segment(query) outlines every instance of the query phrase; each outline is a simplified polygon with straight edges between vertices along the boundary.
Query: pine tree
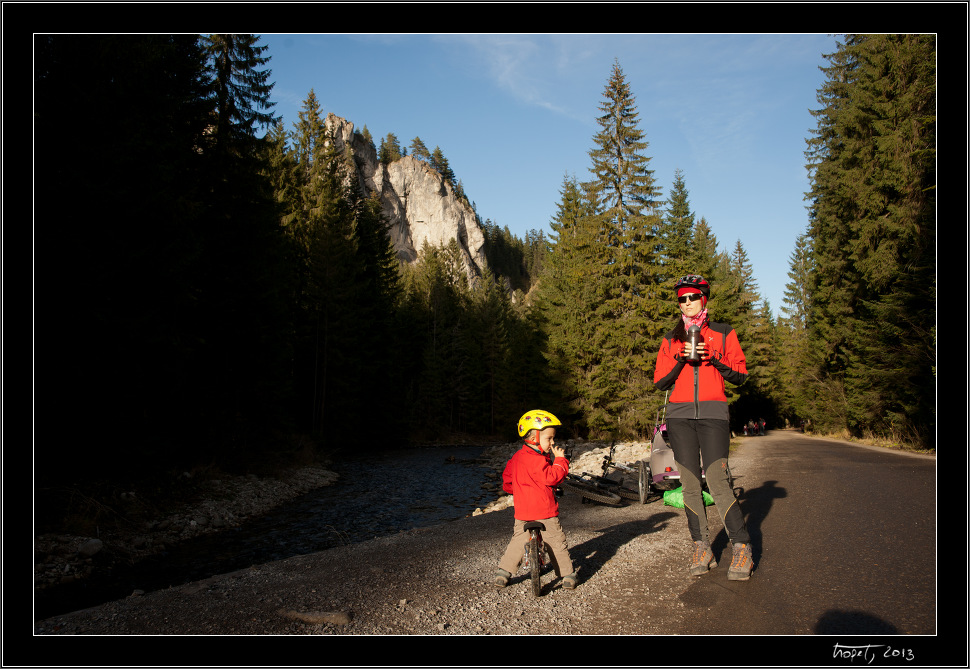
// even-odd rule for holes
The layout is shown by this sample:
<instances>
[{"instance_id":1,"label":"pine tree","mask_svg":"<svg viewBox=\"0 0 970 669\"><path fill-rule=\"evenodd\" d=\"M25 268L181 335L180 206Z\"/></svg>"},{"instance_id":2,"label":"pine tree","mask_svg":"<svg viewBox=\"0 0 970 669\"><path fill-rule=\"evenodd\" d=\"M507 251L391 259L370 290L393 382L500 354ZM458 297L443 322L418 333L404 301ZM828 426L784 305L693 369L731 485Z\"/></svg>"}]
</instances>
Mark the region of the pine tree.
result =
<instances>
[{"instance_id":1,"label":"pine tree","mask_svg":"<svg viewBox=\"0 0 970 669\"><path fill-rule=\"evenodd\" d=\"M788 275L791 281L785 286L784 303L781 310L784 315L779 317L776 329L776 350L780 352L777 362L777 375L780 389L776 394L783 414L795 424L803 417L811 415L809 398L813 384L806 371L812 369L808 337L810 305L811 256L810 240L806 232L798 237L795 248L790 257Z\"/></svg>"},{"instance_id":2,"label":"pine tree","mask_svg":"<svg viewBox=\"0 0 970 669\"><path fill-rule=\"evenodd\" d=\"M362 350L371 331L357 332L359 322L373 318L372 306L380 294L378 266L366 269L361 257L360 245L375 245L379 221L360 223L369 211L350 188L346 158L336 152L334 138L326 132L316 94L311 89L305 101L292 135L294 169L298 183L299 198L286 230L294 249L296 284L296 297L292 371L298 395L297 413L300 426L324 442L340 439L363 407L363 393L357 376L362 366L376 357L373 351ZM363 243L357 233L361 228L367 231Z\"/></svg>"},{"instance_id":3,"label":"pine tree","mask_svg":"<svg viewBox=\"0 0 970 669\"><path fill-rule=\"evenodd\" d=\"M431 155L426 146L420 138L416 136L411 142L410 149L411 155L416 158L425 162L430 162Z\"/></svg>"},{"instance_id":4,"label":"pine tree","mask_svg":"<svg viewBox=\"0 0 970 669\"><path fill-rule=\"evenodd\" d=\"M557 212L550 224L553 233L545 270L541 279L537 304L541 314L541 320L548 338L547 359L564 397L563 404L569 407L570 422L579 424L584 432L587 428L584 417L589 408L589 376L600 358L593 342L593 311L596 287L591 279L593 267L605 260L597 255L604 249L592 214L595 204L589 201L575 178L566 176L563 181Z\"/></svg>"},{"instance_id":5,"label":"pine tree","mask_svg":"<svg viewBox=\"0 0 970 669\"><path fill-rule=\"evenodd\" d=\"M436 146L434 150L430 155L429 164L441 175L444 180L455 188L455 175L451 168L447 159L444 155L440 148Z\"/></svg>"},{"instance_id":6,"label":"pine tree","mask_svg":"<svg viewBox=\"0 0 970 669\"><path fill-rule=\"evenodd\" d=\"M289 144L289 137L282 120L278 120L267 139L267 146L266 175L272 184L273 190L280 214L280 225L285 229L296 219L300 201L298 169L294 153Z\"/></svg>"},{"instance_id":7,"label":"pine tree","mask_svg":"<svg viewBox=\"0 0 970 669\"><path fill-rule=\"evenodd\" d=\"M507 291L496 280L493 274L486 270L481 280L471 294L470 307L470 326L468 330L472 340L468 365L470 369L469 377L475 389L471 425L476 432L494 434L515 419L508 419L515 411L510 391L515 382L514 367L511 363L510 355L513 314Z\"/></svg>"},{"instance_id":8,"label":"pine tree","mask_svg":"<svg viewBox=\"0 0 970 669\"><path fill-rule=\"evenodd\" d=\"M760 299L751 264L741 241L737 240L733 252L722 260L721 267L714 272L717 282L711 282L712 299L709 304L710 319L726 322L734 328L745 354L748 378L744 386L737 390L729 384L725 385L729 403L734 402L740 394L760 395L764 386L759 379L765 376L768 362L767 351L770 345L770 333L763 314L758 305ZM762 411L761 407L753 407L749 405L738 411ZM753 416L732 415L733 420L746 420Z\"/></svg>"},{"instance_id":9,"label":"pine tree","mask_svg":"<svg viewBox=\"0 0 970 669\"><path fill-rule=\"evenodd\" d=\"M261 55L265 48L257 45L259 38L252 35L211 35L204 38L214 95L215 109L213 144L208 148L213 176L206 215L206 251L203 296L207 318L207 347L211 373L223 387L210 404L214 409L212 445L221 449L219 460L238 462L264 457L272 428L267 416L288 411L289 399L277 396L277 388L284 388L289 330L288 310L284 300L289 293L287 271L284 265L286 250L279 225L280 215L267 162L269 154L267 136L257 136L258 127L272 128L277 120L268 110L272 109L269 58ZM251 361L244 370L239 361L245 357Z\"/></svg>"},{"instance_id":10,"label":"pine tree","mask_svg":"<svg viewBox=\"0 0 970 669\"><path fill-rule=\"evenodd\" d=\"M719 280L716 269L719 262L719 257L723 255L719 248L718 240L706 219L702 217L694 226L685 274L698 274L705 277L710 283ZM710 304L716 304L717 292L713 290Z\"/></svg>"},{"instance_id":11,"label":"pine tree","mask_svg":"<svg viewBox=\"0 0 970 669\"><path fill-rule=\"evenodd\" d=\"M325 443L342 441L354 433L351 427L364 412L362 402L366 396L357 379L357 364L366 352L360 349L358 314L365 296L362 290L361 268L358 259L354 211L345 188L348 181L342 156L337 153L332 140L317 143L319 147L309 182L306 186L308 204L308 259L309 281L307 290L312 364L312 431Z\"/></svg>"},{"instance_id":12,"label":"pine tree","mask_svg":"<svg viewBox=\"0 0 970 669\"><path fill-rule=\"evenodd\" d=\"M312 88L303 103L303 107L298 113L298 122L294 124L293 138L296 157L304 181L309 180L309 174L313 167L318 149L323 148L317 144L324 138L322 112L317 96Z\"/></svg>"},{"instance_id":13,"label":"pine tree","mask_svg":"<svg viewBox=\"0 0 970 669\"><path fill-rule=\"evenodd\" d=\"M619 65L616 61L600 107L602 114L597 120L601 128L594 138L595 148L590 151L592 180L586 185L601 206L595 213L607 261L595 267L599 273L595 280L601 297L593 310L598 322L593 341L602 354L602 363L592 370L590 404L587 416L591 429L607 432L623 431L627 434L645 434L652 420L652 383L654 351L663 333L661 317L665 308L659 294L662 272L657 250L660 221L658 210L661 192L648 168L650 158L643 154L648 145L638 125L637 105Z\"/></svg>"},{"instance_id":14,"label":"pine tree","mask_svg":"<svg viewBox=\"0 0 970 669\"><path fill-rule=\"evenodd\" d=\"M269 111L276 103L269 100L273 85L269 80L272 71L263 68L270 59L261 55L268 47L258 45L259 37L254 35L236 34L213 34L205 37L204 42L212 65L214 76L217 119L215 137L217 155L231 154L245 149L255 136L255 126L271 128L278 119Z\"/></svg>"},{"instance_id":15,"label":"pine tree","mask_svg":"<svg viewBox=\"0 0 970 669\"><path fill-rule=\"evenodd\" d=\"M400 159L402 156L401 148L397 138L393 133L388 133L386 137L382 140L379 152L379 158L381 162L385 166Z\"/></svg>"},{"instance_id":16,"label":"pine tree","mask_svg":"<svg viewBox=\"0 0 970 669\"><path fill-rule=\"evenodd\" d=\"M437 436L443 431L460 429L463 420L467 420L466 407L472 392L467 367L468 357L465 321L469 286L456 241L452 240L448 247L435 247L425 243L420 252L418 262L409 272L408 285L415 308L413 315L418 319L422 334L420 352L421 364L417 381L413 390L413 410L412 425L418 433L429 430Z\"/></svg>"},{"instance_id":17,"label":"pine tree","mask_svg":"<svg viewBox=\"0 0 970 669\"><path fill-rule=\"evenodd\" d=\"M835 54L828 55L827 80L817 96L822 107L814 112L819 124L806 150L812 179L810 222L814 264L811 323L819 384L813 421L829 429L845 429L858 436L870 433L905 439L925 446L934 445L933 336L935 285L935 37L931 35L850 35Z\"/></svg>"},{"instance_id":18,"label":"pine tree","mask_svg":"<svg viewBox=\"0 0 970 669\"><path fill-rule=\"evenodd\" d=\"M36 374L35 417L46 433L43 462L37 460L37 490L64 483L76 487L120 475L126 482L191 462L196 450L205 445L210 406L205 401L206 314L202 306L207 198L212 175L205 140L211 119L211 91L205 56L197 35L56 35L35 35L33 70L34 191L35 299L45 307L35 312ZM77 510L49 489L36 497L38 516L51 501L57 514ZM78 434L99 435L83 448L76 447ZM78 131L65 127L65 103L70 100L70 116ZM79 212L98 212L94 219Z\"/></svg>"},{"instance_id":19,"label":"pine tree","mask_svg":"<svg viewBox=\"0 0 970 669\"><path fill-rule=\"evenodd\" d=\"M536 284L544 269L548 252L548 241L543 230L530 229L526 235L525 244L525 265L526 273L529 279L529 284L525 289L527 293Z\"/></svg>"},{"instance_id":20,"label":"pine tree","mask_svg":"<svg viewBox=\"0 0 970 669\"><path fill-rule=\"evenodd\" d=\"M309 278L309 253L312 228L311 217L316 208L316 194L314 183L319 178L317 172L320 167L318 155L323 149L324 133L319 102L312 88L304 101L302 109L298 113L298 122L294 123L291 138L293 146L292 152L297 194L286 221L285 231L294 244L298 257L294 264L296 273L302 277L298 282L298 294L303 296L298 300L307 309L306 294Z\"/></svg>"},{"instance_id":21,"label":"pine tree","mask_svg":"<svg viewBox=\"0 0 970 669\"><path fill-rule=\"evenodd\" d=\"M740 238L736 243L729 260L729 286L728 290L731 300L731 307L724 301L719 302L723 318L737 321L735 327L743 341L748 340L751 334L749 327L758 313L758 304L760 297L757 284L754 278L753 268Z\"/></svg>"},{"instance_id":22,"label":"pine tree","mask_svg":"<svg viewBox=\"0 0 970 669\"><path fill-rule=\"evenodd\" d=\"M675 173L675 177L668 201L664 219L663 236L658 250L664 265L664 274L659 277L662 299L667 302L675 298L672 286L678 277L695 272L692 266L691 253L694 224L694 214L690 208L688 193L682 171L678 169Z\"/></svg>"}]
</instances>

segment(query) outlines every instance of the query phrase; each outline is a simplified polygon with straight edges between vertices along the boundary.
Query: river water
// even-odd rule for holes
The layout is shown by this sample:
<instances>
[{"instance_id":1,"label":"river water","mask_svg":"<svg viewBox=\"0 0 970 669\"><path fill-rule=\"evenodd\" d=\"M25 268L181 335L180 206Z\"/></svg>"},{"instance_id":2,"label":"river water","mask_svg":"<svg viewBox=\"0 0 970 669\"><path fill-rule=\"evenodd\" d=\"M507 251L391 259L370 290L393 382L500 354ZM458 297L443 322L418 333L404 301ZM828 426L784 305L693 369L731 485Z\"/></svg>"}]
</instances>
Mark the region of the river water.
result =
<instances>
[{"instance_id":1,"label":"river water","mask_svg":"<svg viewBox=\"0 0 970 669\"><path fill-rule=\"evenodd\" d=\"M125 597L136 589L146 592L182 584L259 564L366 540L417 527L425 527L462 518L496 497L482 488L488 470L479 463L483 447L462 447L404 449L343 458L329 467L341 475L338 483L315 490L284 504L265 515L225 531L204 535L180 543L170 551L115 570L112 576L53 588L36 593L34 618L41 619Z\"/></svg>"}]
</instances>

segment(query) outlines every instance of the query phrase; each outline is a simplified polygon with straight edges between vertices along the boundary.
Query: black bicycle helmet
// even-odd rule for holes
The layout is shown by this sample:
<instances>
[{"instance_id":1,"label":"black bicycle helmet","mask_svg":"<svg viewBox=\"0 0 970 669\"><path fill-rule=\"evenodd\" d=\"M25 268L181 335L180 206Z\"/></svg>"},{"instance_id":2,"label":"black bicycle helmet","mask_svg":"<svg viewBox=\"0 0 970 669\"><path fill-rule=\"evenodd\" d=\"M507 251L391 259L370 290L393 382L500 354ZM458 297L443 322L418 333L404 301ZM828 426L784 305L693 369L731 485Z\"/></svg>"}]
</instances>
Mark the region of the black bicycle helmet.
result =
<instances>
[{"instance_id":1,"label":"black bicycle helmet","mask_svg":"<svg viewBox=\"0 0 970 669\"><path fill-rule=\"evenodd\" d=\"M710 299L710 284L702 276L691 274L679 278L675 284L675 292L684 287L698 288L706 299Z\"/></svg>"}]
</instances>

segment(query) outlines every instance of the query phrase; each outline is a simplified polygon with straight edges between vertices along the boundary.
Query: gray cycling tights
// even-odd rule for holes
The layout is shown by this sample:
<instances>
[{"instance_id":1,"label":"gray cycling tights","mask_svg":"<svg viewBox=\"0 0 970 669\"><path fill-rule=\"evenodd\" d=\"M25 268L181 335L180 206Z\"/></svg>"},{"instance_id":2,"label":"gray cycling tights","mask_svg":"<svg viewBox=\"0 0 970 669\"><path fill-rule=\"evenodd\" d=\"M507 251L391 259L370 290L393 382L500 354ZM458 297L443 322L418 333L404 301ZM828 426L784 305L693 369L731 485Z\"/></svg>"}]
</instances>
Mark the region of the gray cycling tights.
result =
<instances>
[{"instance_id":1,"label":"gray cycling tights","mask_svg":"<svg viewBox=\"0 0 970 669\"><path fill-rule=\"evenodd\" d=\"M675 462L680 472L684 496L684 507L692 540L709 542L708 522L702 494L701 479L702 461L709 491L720 515L731 543L748 543L750 539L741 510L730 483L727 470L730 436L728 421L707 419L698 420L669 418L667 422L668 435Z\"/></svg>"}]
</instances>

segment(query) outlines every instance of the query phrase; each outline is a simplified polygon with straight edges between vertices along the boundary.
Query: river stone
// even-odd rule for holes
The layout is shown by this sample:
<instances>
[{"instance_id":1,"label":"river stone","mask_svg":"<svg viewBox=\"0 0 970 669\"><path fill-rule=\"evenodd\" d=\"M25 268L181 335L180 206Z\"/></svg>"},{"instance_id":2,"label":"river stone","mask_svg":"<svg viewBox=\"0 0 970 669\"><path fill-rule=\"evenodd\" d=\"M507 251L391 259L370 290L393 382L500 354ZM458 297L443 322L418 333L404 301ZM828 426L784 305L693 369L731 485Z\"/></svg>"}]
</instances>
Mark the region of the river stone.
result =
<instances>
[{"instance_id":1,"label":"river stone","mask_svg":"<svg viewBox=\"0 0 970 669\"><path fill-rule=\"evenodd\" d=\"M100 539L92 538L81 545L78 549L79 554L85 557L92 557L103 549L103 543Z\"/></svg>"}]
</instances>

